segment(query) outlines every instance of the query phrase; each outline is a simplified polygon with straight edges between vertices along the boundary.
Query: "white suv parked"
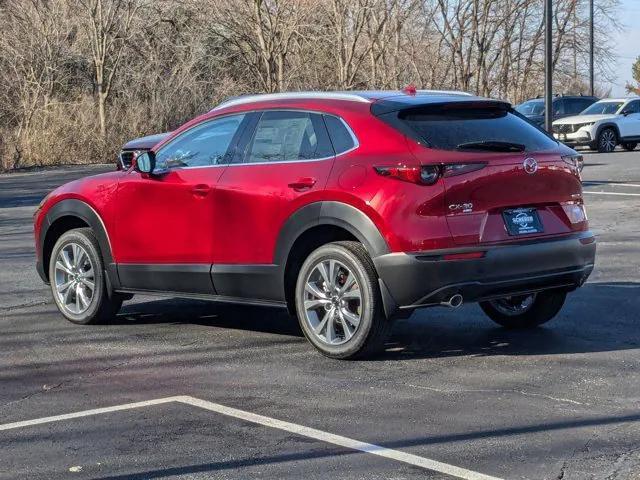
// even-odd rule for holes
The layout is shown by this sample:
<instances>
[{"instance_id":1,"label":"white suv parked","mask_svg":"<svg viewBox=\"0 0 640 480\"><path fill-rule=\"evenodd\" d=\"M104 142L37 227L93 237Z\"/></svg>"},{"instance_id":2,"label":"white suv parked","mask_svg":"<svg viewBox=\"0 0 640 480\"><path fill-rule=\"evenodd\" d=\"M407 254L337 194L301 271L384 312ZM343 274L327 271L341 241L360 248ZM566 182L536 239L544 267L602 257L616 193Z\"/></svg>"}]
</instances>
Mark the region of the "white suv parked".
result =
<instances>
[{"instance_id":1,"label":"white suv parked","mask_svg":"<svg viewBox=\"0 0 640 480\"><path fill-rule=\"evenodd\" d=\"M620 144L627 150L632 151L640 141L640 97L621 99L604 99L592 104L578 115L564 118L553 122L552 127L554 137L560 141L572 147L579 146L587 146L600 152L611 152Z\"/></svg>"}]
</instances>

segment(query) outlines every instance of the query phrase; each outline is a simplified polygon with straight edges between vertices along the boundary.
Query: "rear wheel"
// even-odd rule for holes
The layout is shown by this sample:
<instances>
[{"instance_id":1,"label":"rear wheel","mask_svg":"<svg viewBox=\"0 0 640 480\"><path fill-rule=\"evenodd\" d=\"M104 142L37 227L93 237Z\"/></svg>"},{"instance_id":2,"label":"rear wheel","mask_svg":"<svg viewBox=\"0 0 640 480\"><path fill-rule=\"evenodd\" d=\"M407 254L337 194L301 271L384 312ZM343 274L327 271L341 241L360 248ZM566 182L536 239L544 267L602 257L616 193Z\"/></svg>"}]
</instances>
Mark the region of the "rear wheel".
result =
<instances>
[{"instance_id":1,"label":"rear wheel","mask_svg":"<svg viewBox=\"0 0 640 480\"><path fill-rule=\"evenodd\" d=\"M566 296L566 292L553 290L531 294L508 297L484 302L480 302L480 306L487 316L497 323L506 328L519 329L532 328L547 322L556 316L563 306Z\"/></svg>"},{"instance_id":2,"label":"rear wheel","mask_svg":"<svg viewBox=\"0 0 640 480\"><path fill-rule=\"evenodd\" d=\"M81 228L68 231L61 236L55 244L50 257L49 274L51 288L54 300L61 313L71 322L81 324L104 323L118 313L124 298L116 295L109 299L107 291L103 264L98 242L90 228Z\"/></svg>"},{"instance_id":3,"label":"rear wheel","mask_svg":"<svg viewBox=\"0 0 640 480\"><path fill-rule=\"evenodd\" d=\"M299 271L296 286L296 309L301 328L309 342L322 353L330 358L347 359L371 355L382 348L391 323L386 318L383 311L376 271L368 254L360 243L348 241L327 244L317 249L309 255Z\"/></svg>"},{"instance_id":4,"label":"rear wheel","mask_svg":"<svg viewBox=\"0 0 640 480\"><path fill-rule=\"evenodd\" d=\"M637 142L627 142L622 144L623 148L628 151L632 151L636 148L637 144Z\"/></svg>"},{"instance_id":5,"label":"rear wheel","mask_svg":"<svg viewBox=\"0 0 640 480\"><path fill-rule=\"evenodd\" d=\"M610 128L604 128L600 133L597 140L598 144L598 151L602 153L609 153L614 151L616 147L618 142L616 133L614 129Z\"/></svg>"}]
</instances>

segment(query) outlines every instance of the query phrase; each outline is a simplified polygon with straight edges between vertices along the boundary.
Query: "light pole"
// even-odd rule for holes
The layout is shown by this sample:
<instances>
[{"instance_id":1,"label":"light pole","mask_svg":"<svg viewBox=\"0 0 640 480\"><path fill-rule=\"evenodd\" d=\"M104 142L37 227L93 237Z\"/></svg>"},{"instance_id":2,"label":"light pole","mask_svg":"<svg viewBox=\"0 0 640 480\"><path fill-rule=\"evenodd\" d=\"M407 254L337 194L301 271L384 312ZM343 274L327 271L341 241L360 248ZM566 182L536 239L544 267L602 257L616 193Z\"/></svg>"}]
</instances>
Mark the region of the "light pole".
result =
<instances>
[{"instance_id":1,"label":"light pole","mask_svg":"<svg viewBox=\"0 0 640 480\"><path fill-rule=\"evenodd\" d=\"M544 17L545 15L545 101L545 129L549 132L551 132L553 116L553 110L552 102L553 98L552 71L553 67L552 56L552 0L545 0Z\"/></svg>"},{"instance_id":2,"label":"light pole","mask_svg":"<svg viewBox=\"0 0 640 480\"><path fill-rule=\"evenodd\" d=\"M594 0L590 0L590 25L589 29L590 33L590 95L594 97Z\"/></svg>"}]
</instances>

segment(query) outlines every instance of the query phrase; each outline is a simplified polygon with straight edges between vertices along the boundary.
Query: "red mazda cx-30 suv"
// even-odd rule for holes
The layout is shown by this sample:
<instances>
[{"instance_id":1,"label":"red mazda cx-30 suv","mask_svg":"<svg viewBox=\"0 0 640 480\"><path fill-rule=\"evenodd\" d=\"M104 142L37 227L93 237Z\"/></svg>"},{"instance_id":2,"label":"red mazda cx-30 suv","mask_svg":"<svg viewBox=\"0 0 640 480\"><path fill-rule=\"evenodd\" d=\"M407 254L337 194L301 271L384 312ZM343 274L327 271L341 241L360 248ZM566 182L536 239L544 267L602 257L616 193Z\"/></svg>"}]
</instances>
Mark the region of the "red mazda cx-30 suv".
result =
<instances>
[{"instance_id":1,"label":"red mazda cx-30 suv","mask_svg":"<svg viewBox=\"0 0 640 480\"><path fill-rule=\"evenodd\" d=\"M56 304L64 316L76 324L100 322L115 314L125 299L140 291L287 308L296 315L308 340L324 354L336 358L363 356L381 347L392 320L422 307L478 302L489 317L505 327L520 328L540 325L558 314L568 293L583 284L593 268L596 244L584 211L580 174L582 158L524 119L507 103L456 92L422 91L414 92L291 93L242 97L229 100L171 133L148 152L139 155L132 168L82 179L59 187L44 200L35 216L38 272L51 287Z\"/></svg>"}]
</instances>

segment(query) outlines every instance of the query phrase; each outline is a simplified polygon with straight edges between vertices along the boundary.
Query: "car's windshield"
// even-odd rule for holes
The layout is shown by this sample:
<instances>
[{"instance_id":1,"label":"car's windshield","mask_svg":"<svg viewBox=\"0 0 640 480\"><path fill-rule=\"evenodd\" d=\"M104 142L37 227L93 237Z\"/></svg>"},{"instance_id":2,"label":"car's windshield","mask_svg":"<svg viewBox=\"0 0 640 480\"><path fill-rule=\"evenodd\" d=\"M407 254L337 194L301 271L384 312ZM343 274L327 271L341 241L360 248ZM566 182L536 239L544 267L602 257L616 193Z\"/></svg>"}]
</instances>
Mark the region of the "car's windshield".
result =
<instances>
[{"instance_id":1,"label":"car's windshield","mask_svg":"<svg viewBox=\"0 0 640 480\"><path fill-rule=\"evenodd\" d=\"M601 101L593 104L580 113L581 115L600 114L615 114L620 108L623 104L623 102L615 102L611 101L607 102Z\"/></svg>"},{"instance_id":2,"label":"car's windshield","mask_svg":"<svg viewBox=\"0 0 640 480\"><path fill-rule=\"evenodd\" d=\"M544 101L540 100L530 100L516 106L515 110L522 114L527 116L536 115L544 115Z\"/></svg>"}]
</instances>

